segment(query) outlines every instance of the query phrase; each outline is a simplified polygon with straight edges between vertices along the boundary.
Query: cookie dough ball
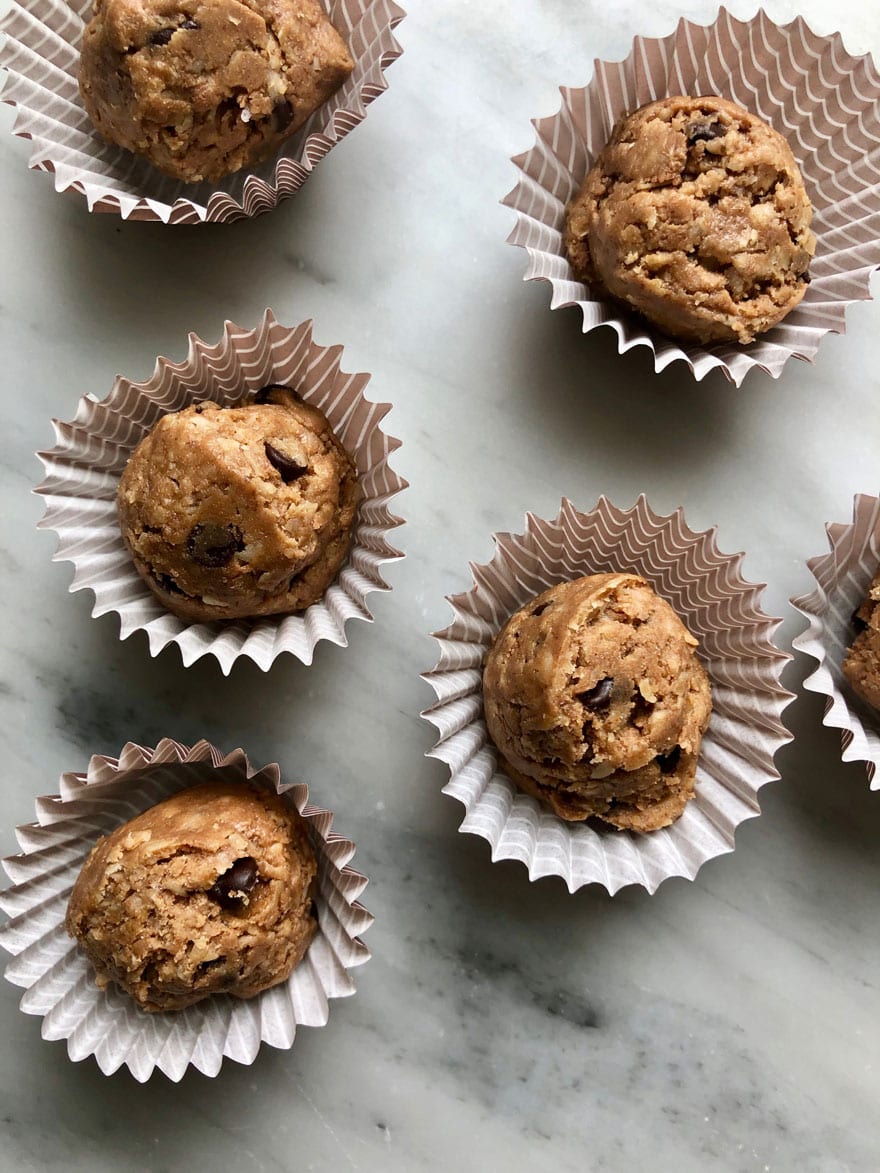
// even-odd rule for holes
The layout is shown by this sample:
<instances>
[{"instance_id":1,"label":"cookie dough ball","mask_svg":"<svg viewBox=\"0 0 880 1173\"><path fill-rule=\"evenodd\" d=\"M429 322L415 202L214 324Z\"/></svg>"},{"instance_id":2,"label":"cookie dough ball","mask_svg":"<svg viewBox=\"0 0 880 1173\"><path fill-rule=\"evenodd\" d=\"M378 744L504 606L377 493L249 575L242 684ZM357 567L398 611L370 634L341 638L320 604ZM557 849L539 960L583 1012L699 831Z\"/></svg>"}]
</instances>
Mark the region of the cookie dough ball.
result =
<instances>
[{"instance_id":1,"label":"cookie dough ball","mask_svg":"<svg viewBox=\"0 0 880 1173\"><path fill-rule=\"evenodd\" d=\"M359 496L355 468L321 412L284 387L268 387L252 403L226 408L207 401L163 417L133 452L119 482L117 505L122 533L139 573L164 605L181 618L198 621L297 612L317 601L336 577L346 557Z\"/></svg>"},{"instance_id":2,"label":"cookie dough ball","mask_svg":"<svg viewBox=\"0 0 880 1173\"><path fill-rule=\"evenodd\" d=\"M329 20L319 0L96 0L93 17L84 32L79 81L84 106L97 130L106 140L143 156L165 174L185 182L211 181L264 160L340 87L354 67L344 41Z\"/></svg>"},{"instance_id":3,"label":"cookie dough ball","mask_svg":"<svg viewBox=\"0 0 880 1173\"><path fill-rule=\"evenodd\" d=\"M65 926L94 966L98 985L104 989L112 980L148 1011L180 1010L217 992L249 998L287 978L305 954L317 928L311 897L317 866L304 820L276 795L241 784L212 783L185 790L151 808L98 841L82 868L69 900Z\"/></svg>"},{"instance_id":4,"label":"cookie dough ball","mask_svg":"<svg viewBox=\"0 0 880 1173\"><path fill-rule=\"evenodd\" d=\"M860 632L847 652L843 667L844 673L855 691L872 706L880 710L880 570L869 587L867 595L853 617L854 624Z\"/></svg>"},{"instance_id":5,"label":"cookie dough ball","mask_svg":"<svg viewBox=\"0 0 880 1173\"><path fill-rule=\"evenodd\" d=\"M808 268L817 243L810 227L812 208L797 164L785 138L751 113L719 97L678 97L658 100L621 119L568 209L565 236L567 253L576 277L643 315L665 332L684 341L749 343L782 320L801 300L809 283Z\"/></svg>"},{"instance_id":6,"label":"cookie dough ball","mask_svg":"<svg viewBox=\"0 0 880 1173\"><path fill-rule=\"evenodd\" d=\"M597 816L619 828L646 832L669 824L680 816L693 793L697 756L711 710L709 678L693 652L697 643L670 606L639 576L624 573L592 575L552 587L514 614L497 636L487 658L484 674L484 707L488 728L508 775L525 791L547 803L563 819L575 821Z\"/></svg>"}]
</instances>

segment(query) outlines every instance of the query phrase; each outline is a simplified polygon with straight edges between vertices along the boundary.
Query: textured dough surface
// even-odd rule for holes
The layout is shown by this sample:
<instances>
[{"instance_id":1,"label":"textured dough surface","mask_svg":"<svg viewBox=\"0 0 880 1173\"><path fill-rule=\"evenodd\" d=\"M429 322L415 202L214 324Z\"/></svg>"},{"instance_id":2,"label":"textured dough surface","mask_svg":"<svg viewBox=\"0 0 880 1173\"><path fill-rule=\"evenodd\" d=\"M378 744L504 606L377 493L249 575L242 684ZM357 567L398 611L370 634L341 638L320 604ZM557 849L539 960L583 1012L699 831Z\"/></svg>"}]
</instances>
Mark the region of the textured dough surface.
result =
<instances>
[{"instance_id":1,"label":"textured dough surface","mask_svg":"<svg viewBox=\"0 0 880 1173\"><path fill-rule=\"evenodd\" d=\"M164 173L185 182L212 180L262 161L300 128L309 116L340 87L354 67L344 41L329 20L319 0L96 0L94 14L84 33L79 80L84 105L97 130L106 140L143 156Z\"/></svg>"},{"instance_id":2,"label":"textured dough surface","mask_svg":"<svg viewBox=\"0 0 880 1173\"><path fill-rule=\"evenodd\" d=\"M697 755L711 711L710 681L693 651L698 644L672 609L641 577L624 573L593 575L551 587L514 614L495 639L484 670L484 707L488 729L510 777L523 789L546 802L561 818L579 821L597 815L618 828L646 831L667 825L680 815L693 792Z\"/></svg>"},{"instance_id":3,"label":"textured dough surface","mask_svg":"<svg viewBox=\"0 0 880 1173\"><path fill-rule=\"evenodd\" d=\"M316 602L335 578L346 557L359 496L355 468L321 412L284 387L268 390L269 401L227 408L207 401L163 417L133 452L119 482L117 504L122 534L141 576L164 605L181 618L197 621L296 612Z\"/></svg>"},{"instance_id":4,"label":"textured dough surface","mask_svg":"<svg viewBox=\"0 0 880 1173\"><path fill-rule=\"evenodd\" d=\"M875 708L880 709L880 571L871 582L867 595L854 615L855 623L861 630L848 651L843 666L843 670L854 690Z\"/></svg>"},{"instance_id":5,"label":"textured dough surface","mask_svg":"<svg viewBox=\"0 0 880 1173\"><path fill-rule=\"evenodd\" d=\"M656 101L621 119L568 209L564 242L576 278L604 289L611 298L643 314L663 331L684 341L748 343L775 325L800 303L809 282L808 268L817 244L810 228L812 208L797 164L785 138L757 117L721 97L674 97Z\"/></svg>"},{"instance_id":6,"label":"textured dough surface","mask_svg":"<svg viewBox=\"0 0 880 1173\"><path fill-rule=\"evenodd\" d=\"M312 901L312 884L318 870L304 820L273 794L245 785L210 783L185 790L151 808L98 841L84 864L70 898L65 925L95 968L98 986L115 982L147 1011L178 1010L220 991L246 999L287 978L304 955L317 928ZM229 876L241 876L241 887L235 887Z\"/></svg>"}]
</instances>

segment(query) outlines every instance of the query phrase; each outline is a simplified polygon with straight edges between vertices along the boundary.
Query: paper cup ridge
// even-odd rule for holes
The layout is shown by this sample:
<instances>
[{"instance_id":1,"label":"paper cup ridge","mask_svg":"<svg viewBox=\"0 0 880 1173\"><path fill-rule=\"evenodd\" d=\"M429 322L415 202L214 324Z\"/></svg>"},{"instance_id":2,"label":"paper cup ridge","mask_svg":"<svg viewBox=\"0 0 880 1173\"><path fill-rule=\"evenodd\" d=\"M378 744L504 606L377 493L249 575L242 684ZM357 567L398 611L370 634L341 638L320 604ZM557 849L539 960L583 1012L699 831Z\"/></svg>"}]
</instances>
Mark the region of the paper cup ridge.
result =
<instances>
[{"instance_id":1,"label":"paper cup ridge","mask_svg":"<svg viewBox=\"0 0 880 1173\"><path fill-rule=\"evenodd\" d=\"M656 514L642 495L631 509L619 509L602 496L593 511L581 512L565 498L557 517L548 521L527 513L524 533L495 533L495 555L488 564L470 564L475 585L468 591L447 598L454 612L451 625L434 634L440 647L437 665L423 676L438 698L422 715L438 730L438 742L428 755L447 763L451 776L443 791L461 801L466 811L460 830L481 836L490 843L492 860L515 859L527 865L530 881L549 875L562 876L570 891L595 882L613 893L632 883L653 892L664 879L676 875L693 878L706 860L733 850L736 826L760 813L757 790L778 775L773 761L776 751L790 739L780 715L793 696L780 683L782 668L790 658L771 642L780 620L767 616L759 606L763 585L748 583L740 574L741 555L723 555L717 547L714 530L695 532L687 526L681 508L668 515ZM700 654L713 684L713 712L698 763L696 794L677 823L649 834L595 829L589 824L564 822L531 797L521 793L500 769L483 719L482 670L488 647L511 613L551 585L588 574L630 570L645 577L673 607L700 642Z\"/></svg>"},{"instance_id":2,"label":"paper cup ridge","mask_svg":"<svg viewBox=\"0 0 880 1173\"><path fill-rule=\"evenodd\" d=\"M521 175L502 202L517 213L508 242L526 249L529 259L525 280L545 280L552 286L551 309L576 305L582 312L584 333L603 325L615 330L620 354L640 345L651 349L657 373L676 360L684 361L698 380L717 367L737 386L754 367L777 378L791 355L812 362L822 337L829 331L844 333L846 305L870 298L869 277L880 265L880 76L870 56L855 57L847 53L840 35L816 36L801 17L780 27L761 9L751 21L738 21L722 6L715 22L705 27L682 18L675 32L664 38L635 37L630 55L620 62L596 61L592 80L585 88L560 87L562 106L556 115L532 121L537 133L535 146L512 159ZM802 302L783 322L748 346L677 343L636 315L629 315L575 279L565 254L563 236L565 210L620 116L656 99L678 93L719 94L755 112L786 136L799 164L813 204L817 252L810 269L812 281Z\"/></svg>"},{"instance_id":3,"label":"paper cup ridge","mask_svg":"<svg viewBox=\"0 0 880 1173\"><path fill-rule=\"evenodd\" d=\"M210 653L226 675L239 655L247 656L265 670L285 650L310 665L316 645L322 638L346 647L345 625L351 618L373 620L366 599L369 592L390 590L382 574L383 564L404 556L389 540L389 531L403 523L388 504L407 484L389 466L389 458L401 443L379 427L391 404L369 402L363 394L370 375L345 373L340 366L342 347L321 347L312 339L312 322L285 328L268 309L256 330L245 330L227 321L222 338L213 346L190 334L188 356L179 364L159 357L151 378L139 384L120 376L104 401L84 395L71 422L53 421L57 443L53 449L38 453L46 475L34 491L48 500L38 528L53 529L59 538L54 561L72 561L75 570L70 590L90 589L95 595L93 617L116 611L120 619L120 639L145 630L153 657L172 642L178 644L185 666ZM357 466L362 495L346 563L321 600L300 614L202 623L182 621L164 608L140 579L119 531L115 501L118 481L132 450L161 416L208 397L227 406L271 382L290 384L308 401L322 410Z\"/></svg>"},{"instance_id":4,"label":"paper cup ridge","mask_svg":"<svg viewBox=\"0 0 880 1173\"><path fill-rule=\"evenodd\" d=\"M279 1049L292 1046L298 1026L323 1026L327 1022L329 1000L355 993L352 971L371 956L360 938L374 919L358 901L368 880L350 867L355 844L332 830L333 814L309 804L307 785L282 783L277 764L255 769L241 749L225 755L204 740L190 748L165 738L153 749L127 743L118 759L94 756L85 773L63 774L59 794L36 799L36 823L16 829L21 853L2 862L12 885L0 893L0 906L9 918L0 931L0 945L12 956L4 974L11 983L25 988L20 1009L43 1018L42 1037L51 1040L66 1039L70 1058L76 1062L92 1054L105 1075L125 1065L140 1083L159 1070L176 1082L191 1065L210 1077L217 1074L225 1057L246 1065L253 1062L262 1042ZM97 839L175 792L218 777L240 782L252 779L284 795L306 819L319 863L317 897L319 930L305 957L288 980L249 1000L215 996L177 1013L146 1013L112 984L102 991L96 984L93 969L63 928L67 902L80 867Z\"/></svg>"},{"instance_id":5,"label":"paper cup ridge","mask_svg":"<svg viewBox=\"0 0 880 1173\"><path fill-rule=\"evenodd\" d=\"M171 224L230 221L267 212L301 187L319 161L366 116L367 106L387 88L386 70L403 52L392 32L406 14L393 0L332 0L327 5L330 18L346 40L356 67L342 87L283 146L275 157L255 169L239 171L217 183L185 184L164 176L144 160L104 141L94 130L80 100L77 77L82 32L91 14L92 0L24 0L13 5L0 24L7 41L0 48L0 65L8 74L0 99L18 108L12 133L33 141L29 167L54 173L56 191L76 191L85 197L90 211L117 213L124 219L160 221Z\"/></svg>"},{"instance_id":6,"label":"paper cup ridge","mask_svg":"<svg viewBox=\"0 0 880 1173\"><path fill-rule=\"evenodd\" d=\"M870 789L880 789L880 717L854 693L842 671L845 654L854 637L851 617L862 601L869 585L880 566L880 498L860 493L854 498L852 523L825 525L830 552L809 559L806 564L817 585L811 593L790 599L791 603L808 621L807 629L793 641L793 647L816 659L818 667L804 680L804 687L826 698L823 724L841 731L841 756L844 761L860 761L865 763Z\"/></svg>"}]
</instances>

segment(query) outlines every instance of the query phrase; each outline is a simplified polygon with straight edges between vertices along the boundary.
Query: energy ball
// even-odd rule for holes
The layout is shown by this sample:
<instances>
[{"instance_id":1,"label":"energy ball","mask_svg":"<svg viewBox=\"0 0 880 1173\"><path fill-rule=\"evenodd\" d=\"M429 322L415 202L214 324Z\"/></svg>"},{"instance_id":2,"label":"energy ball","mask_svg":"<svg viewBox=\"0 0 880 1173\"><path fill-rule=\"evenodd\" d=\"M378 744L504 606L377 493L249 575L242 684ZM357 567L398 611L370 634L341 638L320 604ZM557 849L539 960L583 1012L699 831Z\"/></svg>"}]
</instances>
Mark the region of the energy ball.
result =
<instances>
[{"instance_id":1,"label":"energy ball","mask_svg":"<svg viewBox=\"0 0 880 1173\"><path fill-rule=\"evenodd\" d=\"M693 793L697 758L711 710L710 680L694 653L697 643L668 603L657 596L645 580L631 573L592 575L551 587L514 614L496 637L487 657L484 673L484 709L488 729L506 772L521 789L546 803L561 818L575 822L595 815L620 829L650 831L670 824L681 815Z\"/></svg>"},{"instance_id":2,"label":"energy ball","mask_svg":"<svg viewBox=\"0 0 880 1173\"><path fill-rule=\"evenodd\" d=\"M304 820L276 795L242 784L212 783L189 788L154 806L97 842L80 872L69 901L65 925L95 969L97 984L104 989L112 980L147 1011L180 1010L218 992L246 999L286 979L304 956L318 927L311 900L317 865Z\"/></svg>"},{"instance_id":3,"label":"energy ball","mask_svg":"<svg viewBox=\"0 0 880 1173\"><path fill-rule=\"evenodd\" d=\"M779 133L745 109L721 98L676 96L655 101L622 118L568 208L565 235L567 254L576 278L644 316L667 334L684 341L749 343L782 320L802 299L810 281L808 270L817 245L810 227L813 209L789 144Z\"/></svg>"},{"instance_id":4,"label":"energy ball","mask_svg":"<svg viewBox=\"0 0 880 1173\"><path fill-rule=\"evenodd\" d=\"M93 16L84 33L79 76L80 91L87 112L99 133L112 143L145 157L164 174L187 183L217 180L244 167L254 166L276 151L343 83L355 66L344 42L318 0L96 0Z\"/></svg>"},{"instance_id":5,"label":"energy ball","mask_svg":"<svg viewBox=\"0 0 880 1173\"><path fill-rule=\"evenodd\" d=\"M358 488L355 467L322 413L285 387L265 387L254 401L230 408L206 401L163 417L133 451L118 485L117 506L122 535L141 577L164 606L180 617L193 622L298 612L320 599L345 562L357 508Z\"/></svg>"},{"instance_id":6,"label":"energy ball","mask_svg":"<svg viewBox=\"0 0 880 1173\"><path fill-rule=\"evenodd\" d=\"M847 653L843 665L843 671L855 691L874 708L880 710L880 572L878 572L871 584L863 601L853 616L853 624L858 633Z\"/></svg>"}]
</instances>

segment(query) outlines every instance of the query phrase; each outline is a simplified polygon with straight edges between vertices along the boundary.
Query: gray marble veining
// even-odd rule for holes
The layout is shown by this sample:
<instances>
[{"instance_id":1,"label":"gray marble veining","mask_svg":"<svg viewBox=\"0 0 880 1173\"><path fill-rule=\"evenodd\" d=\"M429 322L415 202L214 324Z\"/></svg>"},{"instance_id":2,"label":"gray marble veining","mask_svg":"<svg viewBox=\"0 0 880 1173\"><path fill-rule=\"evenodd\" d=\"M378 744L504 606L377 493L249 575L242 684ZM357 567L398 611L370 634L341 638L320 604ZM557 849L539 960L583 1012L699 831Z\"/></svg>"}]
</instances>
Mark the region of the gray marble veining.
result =
<instances>
[{"instance_id":1,"label":"gray marble veining","mask_svg":"<svg viewBox=\"0 0 880 1173\"><path fill-rule=\"evenodd\" d=\"M530 885L522 867L491 864L485 842L456 832L461 808L440 794L445 768L423 757L433 735L416 714L432 697L417 675L435 660L428 632L448 622L443 595L468 587L467 560L486 561L493 529L520 529L525 509L551 515L563 494L588 507L601 492L627 506L643 490L660 511L683 504L692 527L718 526L722 550L745 549L745 574L768 584L764 608L783 617L782 646L801 628L786 600L810 585L803 560L823 550L823 522L848 519L853 493L877 492L880 380L877 305L853 305L846 337L827 337L814 367L791 362L778 382L752 374L738 393L714 375L698 386L677 366L656 378L644 353L618 357L609 331L582 338L574 311L549 312L547 287L522 285L523 254L503 245L513 217L497 202L515 180L509 156L532 143L530 120L557 108L557 85L584 83L596 58L624 57L633 33L667 34L681 11L671 0L507 0L491 5L413 0L388 90L356 132L328 156L299 195L265 218L226 226L174 230L95 216L24 165L29 147L8 134L12 113L0 111L0 346L3 356L0 701L5 748L0 848L13 851L12 826L31 820L34 796L55 791L58 775L131 740L208 738L306 780L358 846L356 864L372 878L364 902L377 916L356 997L334 1004L325 1030L302 1030L291 1052L264 1051L248 1070L229 1065L214 1082L191 1072L180 1085L101 1076L92 1060L75 1066L17 1009L18 991L0 983L0 1169L73 1171L150 1170L620 1170L870 1173L880 1167L880 935L878 929L880 794L869 794L862 768L842 765L818 697L800 695L785 716L797 739L778 756L783 780L762 791L763 816L741 827L734 854L707 864L694 883L671 880L653 898L640 891L567 893L556 880ZM399 500L405 561L387 569L394 592L373 598L375 625L351 624L349 649L321 646L312 668L284 659L266 676L244 663L227 680L209 663L184 670L174 650L152 661L140 636L120 644L115 618L90 619L87 594L69 595L70 566L52 564L53 537L37 532L36 449L52 445L50 417L70 418L82 393L106 394L117 371L143 379L159 353L182 357L188 330L213 340L227 317L251 326L268 304L288 323L312 317L320 343L344 343L346 369L372 371L371 395L394 403L387 427L405 441L393 464L412 486ZM873 0L767 0L774 20L802 13L818 32L842 31L849 51L880 53L880 12ZM692 0L685 15L708 21L716 6ZM808 667L798 659L785 674L795 689Z\"/></svg>"}]
</instances>

